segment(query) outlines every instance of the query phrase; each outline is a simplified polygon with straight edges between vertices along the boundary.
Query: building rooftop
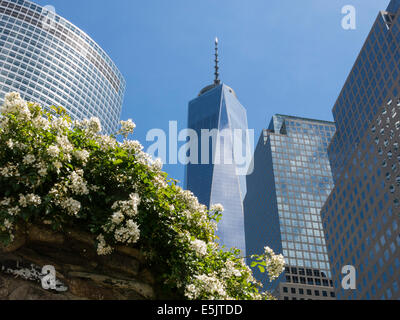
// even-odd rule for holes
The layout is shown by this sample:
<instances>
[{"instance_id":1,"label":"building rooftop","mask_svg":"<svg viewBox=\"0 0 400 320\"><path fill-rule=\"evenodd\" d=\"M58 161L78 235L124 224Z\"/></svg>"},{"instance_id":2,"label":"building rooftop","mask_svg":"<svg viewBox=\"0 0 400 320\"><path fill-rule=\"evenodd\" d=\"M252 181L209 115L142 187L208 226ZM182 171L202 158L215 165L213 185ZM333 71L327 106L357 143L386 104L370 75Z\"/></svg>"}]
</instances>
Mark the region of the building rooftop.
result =
<instances>
[{"instance_id":1,"label":"building rooftop","mask_svg":"<svg viewBox=\"0 0 400 320\"><path fill-rule=\"evenodd\" d=\"M275 116L278 116L291 119L294 120L301 120L306 121L317 122L331 125L335 125L335 122L323 120L314 119L301 117L287 115L279 114L275 114Z\"/></svg>"}]
</instances>

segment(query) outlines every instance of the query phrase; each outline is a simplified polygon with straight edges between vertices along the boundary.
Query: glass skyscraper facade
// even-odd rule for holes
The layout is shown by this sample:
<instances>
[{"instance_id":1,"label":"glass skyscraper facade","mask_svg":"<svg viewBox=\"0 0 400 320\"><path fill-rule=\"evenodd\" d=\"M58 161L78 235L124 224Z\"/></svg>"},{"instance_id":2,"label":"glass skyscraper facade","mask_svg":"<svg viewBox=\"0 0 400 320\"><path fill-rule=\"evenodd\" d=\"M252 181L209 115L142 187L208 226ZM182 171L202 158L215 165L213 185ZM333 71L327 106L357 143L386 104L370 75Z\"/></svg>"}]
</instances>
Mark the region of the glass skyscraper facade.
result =
<instances>
[{"instance_id":1,"label":"glass skyscraper facade","mask_svg":"<svg viewBox=\"0 0 400 320\"><path fill-rule=\"evenodd\" d=\"M93 117L97 117L101 120L104 133L114 133L118 128L121 112L125 87L125 81L118 69L106 53L85 33L62 17L49 10L29 1L21 0L0 0L0 103L2 103L5 94L12 91L18 91L25 100L38 102L46 107L53 105L64 106L73 119L81 119Z\"/></svg>"},{"instance_id":2,"label":"glass skyscraper facade","mask_svg":"<svg viewBox=\"0 0 400 320\"><path fill-rule=\"evenodd\" d=\"M188 122L188 128L194 130L199 138L198 164L190 163L186 166L185 181L185 187L196 195L200 202L210 207L214 204L222 204L224 208L223 216L218 225L217 235L220 243L228 248L234 247L240 249L245 254L244 220L243 213L243 199L246 192L245 176L240 174L241 168L234 155L235 136L234 131L239 130L243 133L248 129L246 109L241 105L233 89L223 84L214 84L202 90L199 96L189 103ZM207 148L201 142L207 141ZM245 146L246 141L242 141L242 146ZM209 139L206 132L210 133ZM240 139L245 139L243 134Z\"/></svg>"},{"instance_id":3,"label":"glass skyscraper facade","mask_svg":"<svg viewBox=\"0 0 400 320\"><path fill-rule=\"evenodd\" d=\"M355 152L368 127L368 123L372 121L379 108L391 94L395 96L399 93L400 59L399 45L400 41L400 18L397 12L400 5L398 0L392 0L387 11L380 12L360 53L333 108L333 114L337 128L337 131L328 150L331 163L334 180L338 178L352 154Z\"/></svg>"},{"instance_id":4,"label":"glass skyscraper facade","mask_svg":"<svg viewBox=\"0 0 400 320\"><path fill-rule=\"evenodd\" d=\"M276 252L285 255L286 269L279 279L270 285L266 283L264 274L256 273L256 277L265 284L281 299L333 299L334 295L332 286L331 275L320 211L333 186L332 175L327 152L327 148L335 131L335 124L329 122L275 114L267 130L263 131L256 148L253 160L254 172L247 176L247 194L244 201L246 245L247 255L263 253L263 247L268 246Z\"/></svg>"},{"instance_id":5,"label":"glass skyscraper facade","mask_svg":"<svg viewBox=\"0 0 400 320\"><path fill-rule=\"evenodd\" d=\"M321 212L326 238L335 290L339 299L399 299L400 259L399 213L400 187L399 121L400 105L398 98L400 91L400 0L392 0L386 11L380 12L345 84L334 107L333 112L337 125L337 132L329 148L332 168L335 178L335 186ZM354 266L356 273L356 289L345 289L342 285L343 277L342 270L345 265Z\"/></svg>"}]
</instances>

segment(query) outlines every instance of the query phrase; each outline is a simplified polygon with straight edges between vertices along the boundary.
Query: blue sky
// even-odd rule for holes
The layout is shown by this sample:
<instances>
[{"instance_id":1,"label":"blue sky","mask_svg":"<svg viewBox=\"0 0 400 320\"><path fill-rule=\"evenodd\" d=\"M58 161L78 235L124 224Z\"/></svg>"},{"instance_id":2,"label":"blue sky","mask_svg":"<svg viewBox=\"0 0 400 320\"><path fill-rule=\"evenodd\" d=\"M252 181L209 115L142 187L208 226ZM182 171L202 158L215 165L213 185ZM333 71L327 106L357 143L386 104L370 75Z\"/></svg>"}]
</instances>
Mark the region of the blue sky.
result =
<instances>
[{"instance_id":1,"label":"blue sky","mask_svg":"<svg viewBox=\"0 0 400 320\"><path fill-rule=\"evenodd\" d=\"M169 121L178 121L178 129L187 127L187 107L190 100L196 97L200 89L213 82L213 59L214 39L217 35L220 40L220 79L235 90L240 101L247 110L249 127L255 130L257 140L261 130L267 126L273 114L278 113L324 120L333 120L331 111L337 97L379 11L386 9L389 0L200 0L33 0L42 5L53 5L58 13L90 35L112 58L126 79L127 85L122 115L122 119L132 118L138 126L132 138L140 140L146 149L151 143L145 141L147 132L155 127L168 131ZM344 15L340 12L345 5L353 5L356 9L356 30L344 30L340 24ZM180 165L166 165L163 169L174 178L183 181L184 167Z\"/></svg>"}]
</instances>

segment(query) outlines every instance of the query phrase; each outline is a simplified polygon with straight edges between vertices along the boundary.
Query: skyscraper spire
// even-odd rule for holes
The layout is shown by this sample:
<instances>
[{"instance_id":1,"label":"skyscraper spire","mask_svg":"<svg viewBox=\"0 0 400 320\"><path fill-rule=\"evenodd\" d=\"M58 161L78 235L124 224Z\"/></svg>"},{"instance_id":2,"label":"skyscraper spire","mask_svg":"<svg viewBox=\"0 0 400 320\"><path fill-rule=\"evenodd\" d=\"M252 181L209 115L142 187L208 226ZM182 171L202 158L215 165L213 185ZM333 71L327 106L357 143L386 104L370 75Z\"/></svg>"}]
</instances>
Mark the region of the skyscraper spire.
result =
<instances>
[{"instance_id":1,"label":"skyscraper spire","mask_svg":"<svg viewBox=\"0 0 400 320\"><path fill-rule=\"evenodd\" d=\"M221 84L221 82L219 78L219 68L218 63L219 65L218 52L218 43L219 41L217 37L215 39L215 64L214 68L215 70L214 74L215 76L214 81L212 84L205 87L200 91L199 96L213 89Z\"/></svg>"},{"instance_id":2,"label":"skyscraper spire","mask_svg":"<svg viewBox=\"0 0 400 320\"><path fill-rule=\"evenodd\" d=\"M215 78L214 83L215 85L219 85L220 84L219 75L219 71L218 62L219 64L218 55L218 39L216 36L215 41Z\"/></svg>"}]
</instances>

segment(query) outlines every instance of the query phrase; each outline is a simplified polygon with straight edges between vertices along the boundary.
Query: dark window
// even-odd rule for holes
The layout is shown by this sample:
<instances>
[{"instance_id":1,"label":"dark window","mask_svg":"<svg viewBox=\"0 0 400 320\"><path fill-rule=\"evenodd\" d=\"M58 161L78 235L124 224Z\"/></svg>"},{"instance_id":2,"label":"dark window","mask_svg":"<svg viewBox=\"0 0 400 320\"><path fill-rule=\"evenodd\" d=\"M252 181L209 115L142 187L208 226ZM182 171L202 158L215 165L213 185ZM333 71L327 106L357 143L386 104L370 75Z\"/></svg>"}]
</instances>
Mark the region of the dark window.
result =
<instances>
[{"instance_id":1,"label":"dark window","mask_svg":"<svg viewBox=\"0 0 400 320\"><path fill-rule=\"evenodd\" d=\"M290 274L290 268L289 267L285 267L285 272Z\"/></svg>"},{"instance_id":2,"label":"dark window","mask_svg":"<svg viewBox=\"0 0 400 320\"><path fill-rule=\"evenodd\" d=\"M307 281L308 285L314 285L314 282L312 278L307 278Z\"/></svg>"},{"instance_id":3,"label":"dark window","mask_svg":"<svg viewBox=\"0 0 400 320\"><path fill-rule=\"evenodd\" d=\"M322 295L325 297L329 296L328 295L326 291L322 291Z\"/></svg>"},{"instance_id":4,"label":"dark window","mask_svg":"<svg viewBox=\"0 0 400 320\"><path fill-rule=\"evenodd\" d=\"M299 275L305 275L305 271L304 268L299 268Z\"/></svg>"},{"instance_id":5,"label":"dark window","mask_svg":"<svg viewBox=\"0 0 400 320\"><path fill-rule=\"evenodd\" d=\"M297 276L293 276L293 283L299 283L298 277Z\"/></svg>"},{"instance_id":6,"label":"dark window","mask_svg":"<svg viewBox=\"0 0 400 320\"><path fill-rule=\"evenodd\" d=\"M304 289L300 288L299 289L299 294L303 295L304 293Z\"/></svg>"},{"instance_id":7,"label":"dark window","mask_svg":"<svg viewBox=\"0 0 400 320\"><path fill-rule=\"evenodd\" d=\"M324 279L323 280L323 285L328 287L329 285L329 284L328 280Z\"/></svg>"},{"instance_id":8,"label":"dark window","mask_svg":"<svg viewBox=\"0 0 400 320\"><path fill-rule=\"evenodd\" d=\"M335 297L335 293L334 292L330 292L330 295L333 299Z\"/></svg>"},{"instance_id":9,"label":"dark window","mask_svg":"<svg viewBox=\"0 0 400 320\"><path fill-rule=\"evenodd\" d=\"M289 298L288 297L284 297L284 300L289 300Z\"/></svg>"},{"instance_id":10,"label":"dark window","mask_svg":"<svg viewBox=\"0 0 400 320\"><path fill-rule=\"evenodd\" d=\"M306 278L302 277L300 277L300 283L305 284L306 284Z\"/></svg>"},{"instance_id":11,"label":"dark window","mask_svg":"<svg viewBox=\"0 0 400 320\"><path fill-rule=\"evenodd\" d=\"M291 281L291 277L286 275L286 282L290 283Z\"/></svg>"},{"instance_id":12,"label":"dark window","mask_svg":"<svg viewBox=\"0 0 400 320\"><path fill-rule=\"evenodd\" d=\"M295 297L293 297L292 300L297 300L297 298Z\"/></svg>"},{"instance_id":13,"label":"dark window","mask_svg":"<svg viewBox=\"0 0 400 320\"><path fill-rule=\"evenodd\" d=\"M312 291L309 289L307 289L307 295L312 295Z\"/></svg>"},{"instance_id":14,"label":"dark window","mask_svg":"<svg viewBox=\"0 0 400 320\"><path fill-rule=\"evenodd\" d=\"M296 289L295 288L291 288L291 292L292 294L296 294Z\"/></svg>"},{"instance_id":15,"label":"dark window","mask_svg":"<svg viewBox=\"0 0 400 320\"><path fill-rule=\"evenodd\" d=\"M321 286L321 280L319 279L315 279L315 283L317 286Z\"/></svg>"},{"instance_id":16,"label":"dark window","mask_svg":"<svg viewBox=\"0 0 400 320\"><path fill-rule=\"evenodd\" d=\"M287 287L283 287L283 292L286 293L288 292L288 288Z\"/></svg>"},{"instance_id":17,"label":"dark window","mask_svg":"<svg viewBox=\"0 0 400 320\"><path fill-rule=\"evenodd\" d=\"M318 290L316 290L314 291L315 295L315 296L319 296L320 294Z\"/></svg>"},{"instance_id":18,"label":"dark window","mask_svg":"<svg viewBox=\"0 0 400 320\"><path fill-rule=\"evenodd\" d=\"M312 276L312 270L310 269L306 269L307 276Z\"/></svg>"},{"instance_id":19,"label":"dark window","mask_svg":"<svg viewBox=\"0 0 400 320\"><path fill-rule=\"evenodd\" d=\"M293 274L297 274L297 268L291 268L291 273Z\"/></svg>"},{"instance_id":20,"label":"dark window","mask_svg":"<svg viewBox=\"0 0 400 320\"><path fill-rule=\"evenodd\" d=\"M320 277L320 272L318 270L314 270L314 276L316 277Z\"/></svg>"}]
</instances>

